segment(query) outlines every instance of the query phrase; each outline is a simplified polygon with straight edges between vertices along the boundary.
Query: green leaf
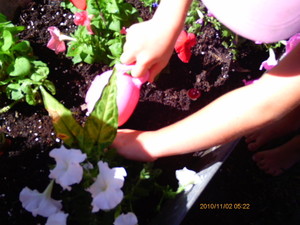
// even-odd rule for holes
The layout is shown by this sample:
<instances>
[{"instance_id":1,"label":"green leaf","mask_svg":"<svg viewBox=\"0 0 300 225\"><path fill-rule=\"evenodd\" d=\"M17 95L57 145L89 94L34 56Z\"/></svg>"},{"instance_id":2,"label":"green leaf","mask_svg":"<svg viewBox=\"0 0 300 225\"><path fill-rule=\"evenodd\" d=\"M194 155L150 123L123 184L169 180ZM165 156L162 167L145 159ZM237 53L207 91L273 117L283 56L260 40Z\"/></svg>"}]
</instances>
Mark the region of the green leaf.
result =
<instances>
[{"instance_id":1,"label":"green leaf","mask_svg":"<svg viewBox=\"0 0 300 225\"><path fill-rule=\"evenodd\" d=\"M31 89L31 85L33 84L32 80L28 79L23 79L19 81L20 85L20 87L21 91L25 94L26 94L30 91L27 89Z\"/></svg>"},{"instance_id":2,"label":"green leaf","mask_svg":"<svg viewBox=\"0 0 300 225\"><path fill-rule=\"evenodd\" d=\"M43 85L46 89L47 87L47 90L51 92L52 95L55 95L56 94L56 90L55 86L51 81L47 80L46 79L43 83Z\"/></svg>"},{"instance_id":3,"label":"green leaf","mask_svg":"<svg viewBox=\"0 0 300 225\"><path fill-rule=\"evenodd\" d=\"M113 31L119 32L121 29L121 24L120 20L118 20L114 19L114 21L113 19L109 25L109 29Z\"/></svg>"},{"instance_id":4,"label":"green leaf","mask_svg":"<svg viewBox=\"0 0 300 225\"><path fill-rule=\"evenodd\" d=\"M24 30L26 28L23 26L16 26L10 22L8 22L6 26L6 29L10 31L13 35L15 35Z\"/></svg>"},{"instance_id":5,"label":"green leaf","mask_svg":"<svg viewBox=\"0 0 300 225\"><path fill-rule=\"evenodd\" d=\"M119 12L119 8L116 1L114 0L111 1L110 3L109 1L106 7L107 12L111 14L114 14Z\"/></svg>"},{"instance_id":6,"label":"green leaf","mask_svg":"<svg viewBox=\"0 0 300 225\"><path fill-rule=\"evenodd\" d=\"M7 79L3 81L0 81L0 86L6 85L10 82L11 82L12 79L10 78Z\"/></svg>"},{"instance_id":7,"label":"green leaf","mask_svg":"<svg viewBox=\"0 0 300 225\"><path fill-rule=\"evenodd\" d=\"M116 82L116 70L114 70L109 82L103 91L101 98L97 102L92 113L88 118L84 130L85 130L84 147L89 151L94 147L102 149L102 150L110 145L113 141L115 137L118 125L118 110L116 100L117 93Z\"/></svg>"},{"instance_id":8,"label":"green leaf","mask_svg":"<svg viewBox=\"0 0 300 225\"><path fill-rule=\"evenodd\" d=\"M85 59L84 57L84 62L89 64L93 64L95 61L94 57L91 55L86 55Z\"/></svg>"},{"instance_id":9,"label":"green leaf","mask_svg":"<svg viewBox=\"0 0 300 225\"><path fill-rule=\"evenodd\" d=\"M83 128L76 121L72 115L71 111L66 108L52 96L42 87L40 87L44 104L46 108L52 119L53 123L56 133L57 137L58 137L63 140L64 143L68 146L72 148L78 148L80 143L84 142L83 141Z\"/></svg>"},{"instance_id":10,"label":"green leaf","mask_svg":"<svg viewBox=\"0 0 300 225\"><path fill-rule=\"evenodd\" d=\"M70 42L69 45L67 53L68 58L69 57L73 57L77 55L80 55L83 49L84 49L82 45L83 45L82 43L78 42Z\"/></svg>"},{"instance_id":11,"label":"green leaf","mask_svg":"<svg viewBox=\"0 0 300 225\"><path fill-rule=\"evenodd\" d=\"M36 105L37 103L37 99L36 101L35 95L30 87L29 89L28 87L25 97L26 102L30 105Z\"/></svg>"},{"instance_id":12,"label":"green leaf","mask_svg":"<svg viewBox=\"0 0 300 225\"><path fill-rule=\"evenodd\" d=\"M0 14L0 23L8 21L7 20L7 19L5 15L1 13Z\"/></svg>"},{"instance_id":13,"label":"green leaf","mask_svg":"<svg viewBox=\"0 0 300 225\"><path fill-rule=\"evenodd\" d=\"M1 46L2 51L8 51L12 45L13 43L13 35L8 30L4 30L2 34L3 38L4 38L4 42L2 48Z\"/></svg>"},{"instance_id":14,"label":"green leaf","mask_svg":"<svg viewBox=\"0 0 300 225\"><path fill-rule=\"evenodd\" d=\"M30 79L36 82L42 82L47 78L49 73L49 69L46 63L45 63L41 61L31 61L31 62L34 66L34 72L31 74Z\"/></svg>"},{"instance_id":15,"label":"green leaf","mask_svg":"<svg viewBox=\"0 0 300 225\"><path fill-rule=\"evenodd\" d=\"M31 53L32 49L30 45L29 41L23 41L21 42L20 42L14 45L11 50L16 52L21 55L26 55Z\"/></svg>"},{"instance_id":16,"label":"green leaf","mask_svg":"<svg viewBox=\"0 0 300 225\"><path fill-rule=\"evenodd\" d=\"M13 66L13 70L8 74L11 76L25 76L29 74L31 69L31 64L29 60L25 57L17 57L15 61Z\"/></svg>"},{"instance_id":17,"label":"green leaf","mask_svg":"<svg viewBox=\"0 0 300 225\"><path fill-rule=\"evenodd\" d=\"M72 58L72 62L75 64L79 63L83 61L80 55L77 55Z\"/></svg>"},{"instance_id":18,"label":"green leaf","mask_svg":"<svg viewBox=\"0 0 300 225\"><path fill-rule=\"evenodd\" d=\"M23 98L24 96L21 90L21 88L19 84L17 83L12 83L7 86L7 92L9 96L10 99L15 100L19 100Z\"/></svg>"},{"instance_id":19,"label":"green leaf","mask_svg":"<svg viewBox=\"0 0 300 225\"><path fill-rule=\"evenodd\" d=\"M113 56L118 57L120 57L122 53L123 49L122 46L123 46L121 42L116 42L118 43L115 43L109 46L109 49Z\"/></svg>"},{"instance_id":20,"label":"green leaf","mask_svg":"<svg viewBox=\"0 0 300 225\"><path fill-rule=\"evenodd\" d=\"M29 77L34 81L39 82L43 80L44 78L45 80L45 76L42 75L38 73L34 73Z\"/></svg>"}]
</instances>

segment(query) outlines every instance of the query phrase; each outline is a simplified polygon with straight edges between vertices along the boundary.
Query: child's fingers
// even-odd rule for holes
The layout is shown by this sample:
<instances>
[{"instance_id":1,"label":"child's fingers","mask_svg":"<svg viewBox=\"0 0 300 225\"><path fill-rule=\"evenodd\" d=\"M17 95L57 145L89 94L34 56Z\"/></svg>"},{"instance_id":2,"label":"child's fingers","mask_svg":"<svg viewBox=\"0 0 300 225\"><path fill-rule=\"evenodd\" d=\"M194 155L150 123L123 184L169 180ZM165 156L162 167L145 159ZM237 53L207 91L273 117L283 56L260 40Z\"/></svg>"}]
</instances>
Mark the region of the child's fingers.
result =
<instances>
[{"instance_id":1,"label":"child's fingers","mask_svg":"<svg viewBox=\"0 0 300 225\"><path fill-rule=\"evenodd\" d=\"M138 60L137 63L133 68L131 72L131 75L134 77L140 77L146 74L148 71L149 70L147 64L144 64L138 63Z\"/></svg>"},{"instance_id":2,"label":"child's fingers","mask_svg":"<svg viewBox=\"0 0 300 225\"><path fill-rule=\"evenodd\" d=\"M120 60L122 64L127 64L129 64L127 65L135 63L136 59L134 55L135 54L130 54L126 52L125 52L121 55Z\"/></svg>"}]
</instances>

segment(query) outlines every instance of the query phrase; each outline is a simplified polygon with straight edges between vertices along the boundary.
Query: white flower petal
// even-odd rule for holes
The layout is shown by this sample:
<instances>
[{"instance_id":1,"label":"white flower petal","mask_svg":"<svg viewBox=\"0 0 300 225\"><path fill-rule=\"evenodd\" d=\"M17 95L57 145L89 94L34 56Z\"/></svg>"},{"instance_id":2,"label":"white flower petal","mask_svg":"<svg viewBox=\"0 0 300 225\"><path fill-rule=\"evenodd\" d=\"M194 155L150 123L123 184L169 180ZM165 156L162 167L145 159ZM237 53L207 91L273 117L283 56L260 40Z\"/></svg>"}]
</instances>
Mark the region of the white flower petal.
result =
<instances>
[{"instance_id":1,"label":"white flower petal","mask_svg":"<svg viewBox=\"0 0 300 225\"><path fill-rule=\"evenodd\" d=\"M60 212L53 214L49 216L45 225L66 225L68 214L64 214L66 213L60 211Z\"/></svg>"},{"instance_id":2,"label":"white flower petal","mask_svg":"<svg viewBox=\"0 0 300 225\"><path fill-rule=\"evenodd\" d=\"M71 149L66 149L63 145L61 148L57 148L52 150L49 155L54 158L55 158L56 162L56 167L52 170L50 172L49 178L55 179L56 183L60 184L63 188L64 189L71 190L71 189L70 185L77 184L75 183L80 183L81 180L83 175L83 169L80 164L82 162L86 159L86 154L81 154L83 153L79 150Z\"/></svg>"},{"instance_id":3,"label":"white flower petal","mask_svg":"<svg viewBox=\"0 0 300 225\"><path fill-rule=\"evenodd\" d=\"M119 215L115 220L113 224L114 225L137 225L138 223L137 216L136 218L135 214L130 212L131 213L123 214Z\"/></svg>"},{"instance_id":4,"label":"white flower petal","mask_svg":"<svg viewBox=\"0 0 300 225\"><path fill-rule=\"evenodd\" d=\"M20 193L19 198L22 203L22 205L27 211L31 212L33 216L37 216L38 215L42 216L47 217L59 211L62 207L60 201L55 200L49 197L47 193L40 193L36 190L32 190L27 187L24 187Z\"/></svg>"},{"instance_id":5,"label":"white flower petal","mask_svg":"<svg viewBox=\"0 0 300 225\"><path fill-rule=\"evenodd\" d=\"M276 56L274 51L271 47L269 50L269 58L261 63L260 70L264 69L269 70L276 66L278 64L278 60L276 60Z\"/></svg>"},{"instance_id":6,"label":"white flower petal","mask_svg":"<svg viewBox=\"0 0 300 225\"><path fill-rule=\"evenodd\" d=\"M98 163L99 169L102 173L102 176L105 181L111 188L115 188L115 189L123 187L124 182L124 178L127 174L125 169L121 167L116 167L111 169L109 168L107 163L100 162Z\"/></svg>"},{"instance_id":7,"label":"white flower petal","mask_svg":"<svg viewBox=\"0 0 300 225\"><path fill-rule=\"evenodd\" d=\"M195 184L199 183L201 179L200 178L195 171L187 169L185 166L184 168L180 170L176 170L176 177L179 182L179 186L184 187L185 189L185 191L189 191L192 187Z\"/></svg>"},{"instance_id":8,"label":"white flower petal","mask_svg":"<svg viewBox=\"0 0 300 225\"><path fill-rule=\"evenodd\" d=\"M79 183L81 180L83 175L83 171L82 167L78 165L73 165L75 166L71 166L65 171L66 172L60 175L62 176L57 176L56 182L60 184L63 188L64 189L71 190L71 188L72 187L68 186L77 183Z\"/></svg>"},{"instance_id":9,"label":"white flower petal","mask_svg":"<svg viewBox=\"0 0 300 225\"><path fill-rule=\"evenodd\" d=\"M91 211L95 212L99 211L99 209L106 211L107 211L116 207L122 200L124 196L122 191L119 189L108 189L105 191L101 192L93 198L92 204L93 208L93 210Z\"/></svg>"},{"instance_id":10,"label":"white flower petal","mask_svg":"<svg viewBox=\"0 0 300 225\"><path fill-rule=\"evenodd\" d=\"M109 168L106 162L99 161L98 164L99 170L99 174L97 178L93 184L87 189L91 194L93 198L92 204L93 208L92 212L96 212L100 210L109 210L115 208L122 200L124 196L121 189L124 183L124 178L127 174L125 169L121 167Z\"/></svg>"}]
</instances>

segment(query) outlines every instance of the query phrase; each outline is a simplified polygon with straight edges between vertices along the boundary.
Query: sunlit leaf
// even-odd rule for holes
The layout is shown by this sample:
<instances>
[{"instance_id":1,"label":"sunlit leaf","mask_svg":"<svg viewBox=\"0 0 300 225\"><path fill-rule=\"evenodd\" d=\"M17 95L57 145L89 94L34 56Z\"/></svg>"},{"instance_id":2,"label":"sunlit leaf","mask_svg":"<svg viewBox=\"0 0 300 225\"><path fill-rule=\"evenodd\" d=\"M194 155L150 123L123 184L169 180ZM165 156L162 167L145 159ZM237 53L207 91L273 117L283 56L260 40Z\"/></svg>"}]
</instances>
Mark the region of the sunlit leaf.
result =
<instances>
[{"instance_id":1,"label":"sunlit leaf","mask_svg":"<svg viewBox=\"0 0 300 225\"><path fill-rule=\"evenodd\" d=\"M52 96L42 87L40 87L45 107L50 115L51 116L56 133L57 136L62 139L64 143L68 146L73 148L77 148L79 147L79 143L82 142L83 134L83 129L77 122L72 115L71 111L65 107Z\"/></svg>"},{"instance_id":2,"label":"sunlit leaf","mask_svg":"<svg viewBox=\"0 0 300 225\"><path fill-rule=\"evenodd\" d=\"M113 141L115 137L118 125L118 112L116 100L117 93L116 82L116 74L115 69L107 86L104 89L102 95L96 104L91 114L88 118L86 124L84 128L85 132L85 142L84 146L90 149L93 147L92 145L98 146L102 148L108 147ZM95 143L91 143L91 140L95 140Z\"/></svg>"},{"instance_id":3,"label":"sunlit leaf","mask_svg":"<svg viewBox=\"0 0 300 225\"><path fill-rule=\"evenodd\" d=\"M8 74L11 76L25 76L29 74L31 69L31 64L29 60L25 57L19 57L15 60L12 71Z\"/></svg>"}]
</instances>

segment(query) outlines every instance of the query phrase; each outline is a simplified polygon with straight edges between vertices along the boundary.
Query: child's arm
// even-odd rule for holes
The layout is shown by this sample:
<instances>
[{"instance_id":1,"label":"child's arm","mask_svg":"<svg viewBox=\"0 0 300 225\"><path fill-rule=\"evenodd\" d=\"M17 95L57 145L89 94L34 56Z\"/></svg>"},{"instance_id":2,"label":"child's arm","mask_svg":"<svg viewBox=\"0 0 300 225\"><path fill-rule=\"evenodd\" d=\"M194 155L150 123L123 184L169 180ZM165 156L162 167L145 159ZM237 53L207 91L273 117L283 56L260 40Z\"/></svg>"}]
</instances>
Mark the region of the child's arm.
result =
<instances>
[{"instance_id":1,"label":"child's arm","mask_svg":"<svg viewBox=\"0 0 300 225\"><path fill-rule=\"evenodd\" d=\"M167 64L174 49L175 43L179 34L183 28L185 17L191 3L191 0L162 0L159 5L152 19L148 21L132 25L127 31L126 40L124 47L124 51L121 57L121 62L125 64L130 64L135 63L136 65L132 71L132 75L136 77L142 76L148 69L150 72L150 81L152 81L155 77Z\"/></svg>"},{"instance_id":2,"label":"child's arm","mask_svg":"<svg viewBox=\"0 0 300 225\"><path fill-rule=\"evenodd\" d=\"M125 157L136 160L150 161L160 157L182 154L197 151L228 142L244 135L270 123L275 120L280 118L300 104L300 45L299 45L289 54L273 69L264 75L259 81L247 86L237 89L226 94L192 115L176 123L158 130L143 132L139 131L123 130L119 131L113 145L117 148L119 153Z\"/></svg>"}]
</instances>

